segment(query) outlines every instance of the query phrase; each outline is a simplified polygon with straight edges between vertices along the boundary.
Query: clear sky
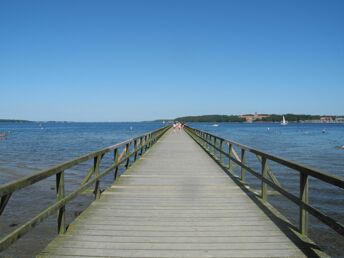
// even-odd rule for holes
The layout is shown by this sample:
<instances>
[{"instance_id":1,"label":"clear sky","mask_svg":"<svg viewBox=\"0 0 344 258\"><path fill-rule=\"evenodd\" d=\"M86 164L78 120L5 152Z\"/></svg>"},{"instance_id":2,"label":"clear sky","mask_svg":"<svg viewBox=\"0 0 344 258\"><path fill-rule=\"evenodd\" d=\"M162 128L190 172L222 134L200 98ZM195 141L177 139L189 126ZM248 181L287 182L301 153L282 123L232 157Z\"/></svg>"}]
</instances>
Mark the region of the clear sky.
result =
<instances>
[{"instance_id":1,"label":"clear sky","mask_svg":"<svg viewBox=\"0 0 344 258\"><path fill-rule=\"evenodd\" d=\"M31 1L0 0L0 118L40 120L97 121L138 121L187 115L212 114L277 113L344 114L344 1L260 0L195 1L179 0L175 1L159 0L118 1L54 0Z\"/></svg>"}]
</instances>

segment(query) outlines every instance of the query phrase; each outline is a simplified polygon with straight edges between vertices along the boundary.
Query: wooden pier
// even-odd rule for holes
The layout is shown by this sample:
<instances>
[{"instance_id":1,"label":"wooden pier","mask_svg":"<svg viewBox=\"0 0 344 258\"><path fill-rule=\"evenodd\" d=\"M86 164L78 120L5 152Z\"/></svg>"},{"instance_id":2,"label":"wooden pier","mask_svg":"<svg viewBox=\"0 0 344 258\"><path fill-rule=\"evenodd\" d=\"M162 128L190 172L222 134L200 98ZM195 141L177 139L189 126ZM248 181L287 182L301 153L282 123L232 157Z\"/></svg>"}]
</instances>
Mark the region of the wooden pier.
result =
<instances>
[{"instance_id":1,"label":"wooden pier","mask_svg":"<svg viewBox=\"0 0 344 258\"><path fill-rule=\"evenodd\" d=\"M41 254L50 257L57 256L134 257L304 257L303 253L281 231L202 149L183 131L177 132L169 131L142 159L134 164L108 191L104 192L100 200L96 202L73 223L72 227L67 233L56 238Z\"/></svg>"},{"instance_id":2,"label":"wooden pier","mask_svg":"<svg viewBox=\"0 0 344 258\"><path fill-rule=\"evenodd\" d=\"M235 143L227 142L227 151L224 147L225 140L191 128L179 131L164 128L154 132L82 157L75 161L64 164L43 172L40 179L56 174L57 190L57 203L0 241L0 246L3 250L38 222L57 211L58 215L58 235L41 253L39 257L198 257L305 257L326 256L318 247L307 238L307 217L308 211L315 216L311 206L300 204L300 230L293 226L280 214L267 203L267 185L273 185L278 190L280 186L267 165L266 160L276 158L259 152L262 165L262 172L259 176L262 181L261 197L246 188L244 176L246 172L256 173L245 163L245 150L239 156L233 147ZM65 204L79 192L92 185L95 185L94 191L96 199L68 228L65 224ZM88 159L94 159L94 163L76 193L64 195L63 170ZM3 212L12 192L40 180L27 178L18 183L6 185L0 188L2 199L1 212ZM114 171L115 180L111 187L101 193L99 186L100 178ZM101 173L99 166L102 157L108 153L113 153L114 164ZM242 165L241 179L231 173L231 161ZM343 188L343 180L321 173L323 179ZM307 204L308 199L306 185L300 176L300 183L306 190L301 192L298 201ZM342 225L332 219L323 222L342 234ZM123 175L117 175L119 165L124 163L127 170ZM257 152L253 148L246 151ZM299 173L311 173L307 170ZM239 145L244 149L249 147Z\"/></svg>"}]
</instances>

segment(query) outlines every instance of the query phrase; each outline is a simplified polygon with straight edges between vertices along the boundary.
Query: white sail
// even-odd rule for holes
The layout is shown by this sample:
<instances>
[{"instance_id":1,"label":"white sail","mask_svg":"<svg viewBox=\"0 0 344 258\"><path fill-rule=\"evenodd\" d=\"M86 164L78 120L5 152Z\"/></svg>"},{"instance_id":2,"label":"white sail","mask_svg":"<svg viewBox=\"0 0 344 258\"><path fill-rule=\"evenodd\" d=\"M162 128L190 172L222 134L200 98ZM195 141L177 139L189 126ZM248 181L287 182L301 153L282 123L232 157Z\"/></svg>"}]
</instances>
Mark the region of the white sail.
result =
<instances>
[{"instance_id":1,"label":"white sail","mask_svg":"<svg viewBox=\"0 0 344 258\"><path fill-rule=\"evenodd\" d=\"M288 123L285 119L284 115L281 123L281 125L287 125Z\"/></svg>"}]
</instances>

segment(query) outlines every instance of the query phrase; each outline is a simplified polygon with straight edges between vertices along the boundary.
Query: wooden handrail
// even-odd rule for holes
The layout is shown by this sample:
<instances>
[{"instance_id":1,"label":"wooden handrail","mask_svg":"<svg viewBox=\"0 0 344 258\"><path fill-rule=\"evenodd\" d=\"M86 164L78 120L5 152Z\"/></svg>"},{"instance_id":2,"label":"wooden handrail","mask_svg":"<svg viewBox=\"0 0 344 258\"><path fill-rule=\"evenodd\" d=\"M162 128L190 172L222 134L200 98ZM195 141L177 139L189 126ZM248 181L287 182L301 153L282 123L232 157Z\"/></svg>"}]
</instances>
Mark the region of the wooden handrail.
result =
<instances>
[{"instance_id":1,"label":"wooden handrail","mask_svg":"<svg viewBox=\"0 0 344 258\"><path fill-rule=\"evenodd\" d=\"M186 132L205 150L220 163L222 167L230 173L234 175L230 165L232 161L241 167L241 175L240 179L242 183L245 183L245 175L247 171L254 176L261 180L261 197L263 201L267 201L268 192L266 187L269 186L279 193L299 206L299 232L304 235L308 235L308 213L309 213L344 237L344 226L333 218L325 214L308 203L308 181L310 176L328 184L344 189L344 179L301 164L267 153L245 145L229 140L220 137L185 125ZM273 161L296 171L300 173L299 181L300 191L299 196L294 195L285 189L274 179L270 180L268 179L269 169L266 164L269 160ZM247 164L246 159L247 153L252 153L259 157L259 161L261 162L261 171L257 172ZM235 146L241 149L241 159L232 156L232 146ZM222 147L215 146L217 141L228 144L229 148L229 153L223 151ZM228 158L228 165L222 164L220 158L217 158L216 152L220 153Z\"/></svg>"},{"instance_id":2,"label":"wooden handrail","mask_svg":"<svg viewBox=\"0 0 344 258\"><path fill-rule=\"evenodd\" d=\"M51 215L57 213L57 225L58 233L62 234L66 231L65 218L65 205L93 184L95 185L94 192L96 200L100 197L100 179L112 171L114 171L114 181L117 177L118 167L125 162L125 168L136 161L138 155L143 155L147 149L151 147L171 126L166 126L120 143L116 144L69 161L26 177L20 179L0 186L0 216L2 215L11 196L14 192L41 181L51 176L56 175L56 201L47 208L16 229L5 236L0 241L0 251L4 250L35 226ZM78 188L71 193L65 196L65 187L64 178L66 170L84 162L93 159L93 164ZM103 171L100 171L100 164L104 155L113 152L113 164ZM123 148L124 152L119 155L119 148ZM132 161L129 159L134 156Z\"/></svg>"}]
</instances>

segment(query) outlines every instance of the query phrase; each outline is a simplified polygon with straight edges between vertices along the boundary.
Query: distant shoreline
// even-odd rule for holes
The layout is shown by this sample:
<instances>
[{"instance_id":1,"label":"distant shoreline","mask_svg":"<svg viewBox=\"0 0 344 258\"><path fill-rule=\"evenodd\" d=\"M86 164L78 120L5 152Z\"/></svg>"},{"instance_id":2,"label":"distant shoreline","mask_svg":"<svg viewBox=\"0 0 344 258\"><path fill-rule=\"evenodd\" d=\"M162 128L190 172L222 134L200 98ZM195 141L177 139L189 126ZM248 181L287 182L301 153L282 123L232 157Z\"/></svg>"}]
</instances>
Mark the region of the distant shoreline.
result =
<instances>
[{"instance_id":1,"label":"distant shoreline","mask_svg":"<svg viewBox=\"0 0 344 258\"><path fill-rule=\"evenodd\" d=\"M256 114L232 115L210 115L188 116L180 117L173 119L162 119L139 121L72 121L36 121L17 119L0 119L0 124L3 123L146 123L154 122L161 123L171 123L175 121L184 122L193 122L216 123L222 123L226 122L233 123L280 123L284 117L290 123L322 123L320 124L333 123L338 124L344 123L344 115L318 115L296 114L260 114L254 113Z\"/></svg>"},{"instance_id":2,"label":"distant shoreline","mask_svg":"<svg viewBox=\"0 0 344 258\"><path fill-rule=\"evenodd\" d=\"M25 120L9 119L0 119L0 123L9 123L7 122L14 123L31 123L34 121Z\"/></svg>"},{"instance_id":3,"label":"distant shoreline","mask_svg":"<svg viewBox=\"0 0 344 258\"><path fill-rule=\"evenodd\" d=\"M209 115L193 116L189 116L181 117L174 119L175 121L186 122L210 122L215 123L228 122L251 123L263 123L261 122L270 123L280 123L284 119L291 123L344 123L344 116L323 115L323 116L318 115L296 114L260 114L254 113L256 114L234 115Z\"/></svg>"}]
</instances>

